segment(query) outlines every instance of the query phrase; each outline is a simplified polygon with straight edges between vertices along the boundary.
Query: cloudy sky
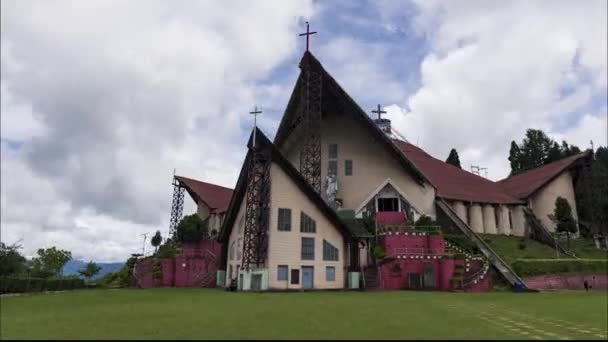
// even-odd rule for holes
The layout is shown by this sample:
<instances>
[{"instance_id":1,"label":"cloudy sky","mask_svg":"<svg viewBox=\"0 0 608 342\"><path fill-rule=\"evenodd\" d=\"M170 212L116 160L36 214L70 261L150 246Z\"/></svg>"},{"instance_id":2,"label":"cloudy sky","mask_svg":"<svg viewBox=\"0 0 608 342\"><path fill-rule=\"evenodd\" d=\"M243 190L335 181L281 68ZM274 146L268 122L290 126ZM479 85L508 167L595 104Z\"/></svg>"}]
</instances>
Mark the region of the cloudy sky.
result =
<instances>
[{"instance_id":1,"label":"cloudy sky","mask_svg":"<svg viewBox=\"0 0 608 342\"><path fill-rule=\"evenodd\" d=\"M607 1L395 1L203 1L107 0L65 1L2 0L1 11L1 240L10 244L21 239L25 254L32 256L37 248L55 245L70 250L76 258L119 262L142 248L142 232L167 232L172 193L171 180L174 167L178 174L233 187L245 153L244 146L253 122L248 112L256 104L264 109L258 125L273 137L299 71L297 64L305 46L298 34L304 30L306 19L318 34L312 37L311 49L327 69L365 110L379 103L386 106L395 127L410 140L442 160L453 146L458 149L463 166L478 165L488 167L489 178L500 179L510 172L507 159L510 140L521 140L527 127L541 128L554 137L587 148L590 140L605 147L607 132ZM187 213L195 207L188 202Z\"/></svg>"}]
</instances>

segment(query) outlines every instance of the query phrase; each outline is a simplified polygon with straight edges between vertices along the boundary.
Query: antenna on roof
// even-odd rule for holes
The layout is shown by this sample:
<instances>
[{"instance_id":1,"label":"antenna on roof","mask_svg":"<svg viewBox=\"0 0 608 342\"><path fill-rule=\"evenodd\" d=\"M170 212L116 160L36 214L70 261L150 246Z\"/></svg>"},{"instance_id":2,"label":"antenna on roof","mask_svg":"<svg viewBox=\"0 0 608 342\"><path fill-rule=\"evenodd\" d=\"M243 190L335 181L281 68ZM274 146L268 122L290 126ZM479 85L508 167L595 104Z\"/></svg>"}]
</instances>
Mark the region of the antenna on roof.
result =
<instances>
[{"instance_id":1,"label":"antenna on roof","mask_svg":"<svg viewBox=\"0 0 608 342\"><path fill-rule=\"evenodd\" d=\"M147 236L149 233L150 232L145 232L147 233L141 234L144 238L143 241L142 252L142 256L145 256L145 244L147 237Z\"/></svg>"},{"instance_id":2,"label":"antenna on roof","mask_svg":"<svg viewBox=\"0 0 608 342\"><path fill-rule=\"evenodd\" d=\"M484 177L487 178L488 174L488 168L486 167L481 167L477 165L470 165L471 173L481 176L480 171L483 170L484 172Z\"/></svg>"},{"instance_id":3,"label":"antenna on roof","mask_svg":"<svg viewBox=\"0 0 608 342\"><path fill-rule=\"evenodd\" d=\"M593 140L590 140L591 150L593 153L594 149L594 145Z\"/></svg>"}]
</instances>

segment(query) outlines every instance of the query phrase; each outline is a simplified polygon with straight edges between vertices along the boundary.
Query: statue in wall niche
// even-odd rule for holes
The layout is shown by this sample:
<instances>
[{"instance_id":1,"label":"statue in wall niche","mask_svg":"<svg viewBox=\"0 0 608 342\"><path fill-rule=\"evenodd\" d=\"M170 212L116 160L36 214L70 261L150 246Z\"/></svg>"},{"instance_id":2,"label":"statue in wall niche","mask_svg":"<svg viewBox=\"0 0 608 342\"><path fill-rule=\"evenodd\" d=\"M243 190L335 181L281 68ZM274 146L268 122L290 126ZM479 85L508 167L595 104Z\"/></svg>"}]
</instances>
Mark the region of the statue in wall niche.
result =
<instances>
[{"instance_id":1,"label":"statue in wall niche","mask_svg":"<svg viewBox=\"0 0 608 342\"><path fill-rule=\"evenodd\" d=\"M328 174L326 178L326 195L328 204L333 208L335 208L336 202L336 195L338 190L338 186L337 179L336 175L330 174Z\"/></svg>"}]
</instances>

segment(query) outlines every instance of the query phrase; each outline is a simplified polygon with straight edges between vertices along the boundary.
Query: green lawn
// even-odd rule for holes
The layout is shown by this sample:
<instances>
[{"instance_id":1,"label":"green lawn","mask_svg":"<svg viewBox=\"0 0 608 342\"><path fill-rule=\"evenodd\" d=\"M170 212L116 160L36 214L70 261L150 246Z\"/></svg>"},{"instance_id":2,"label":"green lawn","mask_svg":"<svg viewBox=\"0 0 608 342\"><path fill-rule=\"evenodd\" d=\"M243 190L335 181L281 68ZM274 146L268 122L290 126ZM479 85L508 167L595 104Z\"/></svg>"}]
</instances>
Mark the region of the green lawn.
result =
<instances>
[{"instance_id":1,"label":"green lawn","mask_svg":"<svg viewBox=\"0 0 608 342\"><path fill-rule=\"evenodd\" d=\"M233 293L210 289L120 289L116 290L84 290L52 294L41 294L1 298L1 338L6 339L94 339L169 339L247 339L257 338L318 339L322 338L339 339L552 339L562 338L581 339L606 339L608 319L606 309L608 300L606 292L565 292L517 294L506 292L496 292L480 294L402 291L382 292Z\"/></svg>"},{"instance_id":2,"label":"green lawn","mask_svg":"<svg viewBox=\"0 0 608 342\"><path fill-rule=\"evenodd\" d=\"M552 259L557 258L556 251L548 246L539 242L529 239L526 240L526 249L519 249L520 237L484 234L479 234L490 246L496 252L508 263L512 263L517 259ZM588 259L597 259L608 258L608 251L596 249L593 243L590 239L577 239L571 241L570 249L574 252L577 257ZM566 249L566 242L560 243ZM560 255L560 258L568 258L563 255Z\"/></svg>"}]
</instances>

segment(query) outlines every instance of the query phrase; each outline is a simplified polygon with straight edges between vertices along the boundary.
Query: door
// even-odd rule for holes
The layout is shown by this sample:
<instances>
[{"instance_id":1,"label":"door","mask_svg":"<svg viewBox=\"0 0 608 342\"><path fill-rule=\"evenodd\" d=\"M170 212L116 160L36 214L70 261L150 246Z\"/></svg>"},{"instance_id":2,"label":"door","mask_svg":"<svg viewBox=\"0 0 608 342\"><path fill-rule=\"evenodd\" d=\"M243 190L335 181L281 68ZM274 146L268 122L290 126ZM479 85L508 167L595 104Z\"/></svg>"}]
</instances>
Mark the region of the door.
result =
<instances>
[{"instance_id":1,"label":"door","mask_svg":"<svg viewBox=\"0 0 608 342\"><path fill-rule=\"evenodd\" d=\"M424 287L430 289L435 287L435 281L432 264L428 263L425 263L423 269L424 270L423 275L423 279Z\"/></svg>"},{"instance_id":2,"label":"door","mask_svg":"<svg viewBox=\"0 0 608 342\"><path fill-rule=\"evenodd\" d=\"M303 267L302 268L302 288L305 289L312 289L314 286L313 272L314 268L310 266L305 266Z\"/></svg>"},{"instance_id":3,"label":"door","mask_svg":"<svg viewBox=\"0 0 608 342\"><path fill-rule=\"evenodd\" d=\"M409 273L408 275L409 285L409 289L420 289L421 282L420 275L419 273Z\"/></svg>"},{"instance_id":4,"label":"door","mask_svg":"<svg viewBox=\"0 0 608 342\"><path fill-rule=\"evenodd\" d=\"M262 275L260 274L253 274L251 280L251 290L253 290L257 291L261 290Z\"/></svg>"}]
</instances>

